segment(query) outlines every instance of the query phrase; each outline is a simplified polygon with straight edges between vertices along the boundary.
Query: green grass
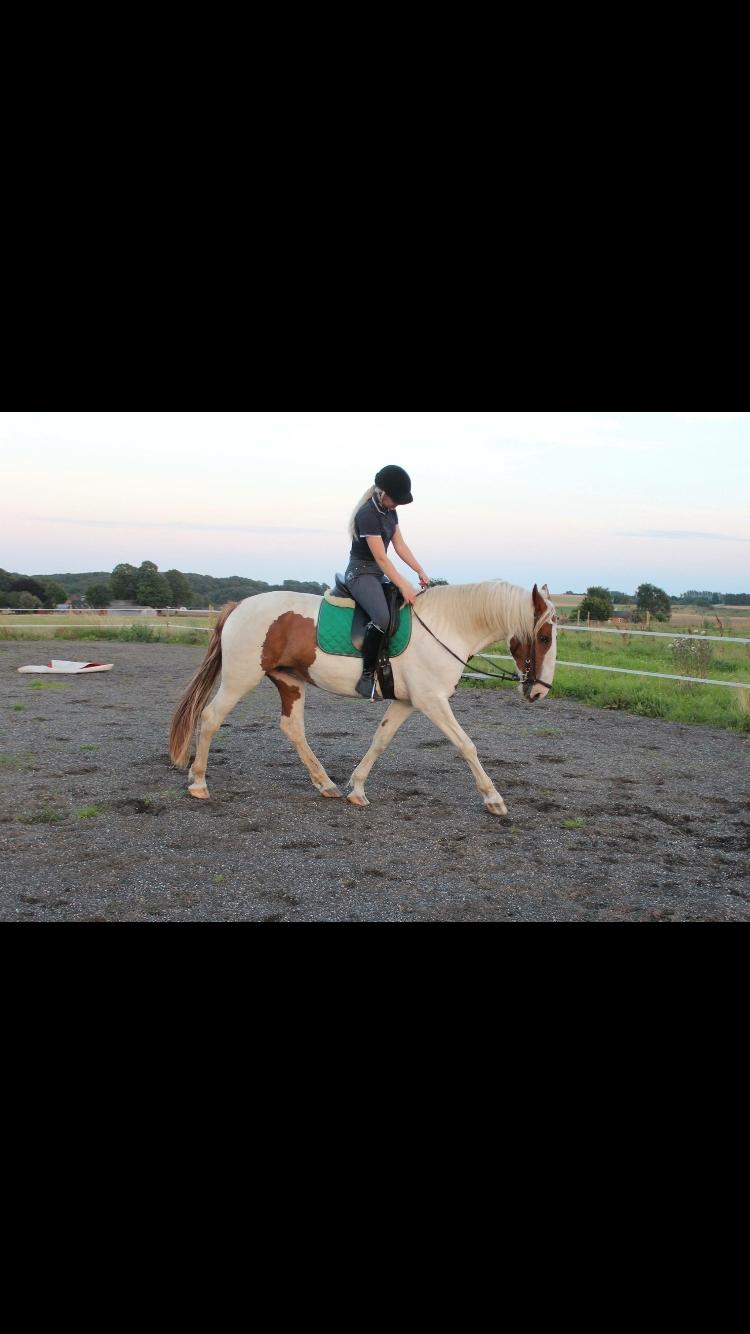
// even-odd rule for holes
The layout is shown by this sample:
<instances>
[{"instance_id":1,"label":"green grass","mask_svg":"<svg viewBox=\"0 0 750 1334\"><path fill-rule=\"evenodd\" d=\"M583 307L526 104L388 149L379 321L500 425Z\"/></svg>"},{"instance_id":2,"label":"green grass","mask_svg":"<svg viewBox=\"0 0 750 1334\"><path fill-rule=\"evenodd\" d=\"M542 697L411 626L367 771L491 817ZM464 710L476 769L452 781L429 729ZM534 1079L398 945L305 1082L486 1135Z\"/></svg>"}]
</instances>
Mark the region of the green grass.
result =
<instances>
[{"instance_id":1,"label":"green grass","mask_svg":"<svg viewBox=\"0 0 750 1334\"><path fill-rule=\"evenodd\" d=\"M18 769L26 767L33 762L34 757L31 752L24 752L19 754L11 753L4 753L0 754L0 768L13 769Z\"/></svg>"},{"instance_id":2,"label":"green grass","mask_svg":"<svg viewBox=\"0 0 750 1334\"><path fill-rule=\"evenodd\" d=\"M670 647L671 640L633 636L561 632L558 638L558 660L551 698L574 698L591 706L692 724L710 725L750 733L750 702L747 691L736 689L589 671L561 665L561 660L646 671L684 675ZM726 637L723 642L709 642L710 655L704 670L708 677L729 681L750 682L750 645L739 644ZM465 681L464 687L517 690L515 684L484 681ZM489 647L486 652L508 654L507 646L501 643ZM473 658L471 669L486 670L482 663ZM511 667L501 661L498 666Z\"/></svg>"},{"instance_id":3,"label":"green grass","mask_svg":"<svg viewBox=\"0 0 750 1334\"><path fill-rule=\"evenodd\" d=\"M573 830L582 828L586 822L584 818L575 818L573 819L565 820L560 823L560 827L564 829Z\"/></svg>"},{"instance_id":4,"label":"green grass","mask_svg":"<svg viewBox=\"0 0 750 1334\"><path fill-rule=\"evenodd\" d=\"M0 640L32 640L42 638L46 640L107 641L187 644L207 647L210 637L205 632L197 629L176 633L155 631L149 626L136 626L108 629L95 626L74 628L60 627L55 629L49 628L42 634L25 631L23 627L12 629L0 628Z\"/></svg>"},{"instance_id":5,"label":"green grass","mask_svg":"<svg viewBox=\"0 0 750 1334\"><path fill-rule=\"evenodd\" d=\"M42 689L55 689L60 690L66 688L66 684L61 682L54 682L46 680L34 680L29 683L30 688L41 690Z\"/></svg>"},{"instance_id":6,"label":"green grass","mask_svg":"<svg viewBox=\"0 0 750 1334\"><path fill-rule=\"evenodd\" d=\"M19 822L26 824L38 824L43 823L47 824L60 822L65 818L63 813L53 808L45 808L39 811L18 817Z\"/></svg>"},{"instance_id":7,"label":"green grass","mask_svg":"<svg viewBox=\"0 0 750 1334\"><path fill-rule=\"evenodd\" d=\"M93 818L104 813L104 807L93 804L80 807L73 811L74 818L83 819Z\"/></svg>"}]
</instances>

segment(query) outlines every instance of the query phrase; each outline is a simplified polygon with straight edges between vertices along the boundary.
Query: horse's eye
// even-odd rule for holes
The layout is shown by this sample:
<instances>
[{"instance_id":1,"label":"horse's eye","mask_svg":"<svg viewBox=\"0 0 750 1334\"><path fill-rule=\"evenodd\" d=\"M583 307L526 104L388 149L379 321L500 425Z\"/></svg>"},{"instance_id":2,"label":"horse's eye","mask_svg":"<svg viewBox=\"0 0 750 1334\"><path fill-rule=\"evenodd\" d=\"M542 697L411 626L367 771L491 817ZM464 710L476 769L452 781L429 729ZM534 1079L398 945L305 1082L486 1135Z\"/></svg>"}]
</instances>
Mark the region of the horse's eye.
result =
<instances>
[{"instance_id":1,"label":"horse's eye","mask_svg":"<svg viewBox=\"0 0 750 1334\"><path fill-rule=\"evenodd\" d=\"M551 636L541 636L540 641L543 645L547 645L551 644Z\"/></svg>"}]
</instances>

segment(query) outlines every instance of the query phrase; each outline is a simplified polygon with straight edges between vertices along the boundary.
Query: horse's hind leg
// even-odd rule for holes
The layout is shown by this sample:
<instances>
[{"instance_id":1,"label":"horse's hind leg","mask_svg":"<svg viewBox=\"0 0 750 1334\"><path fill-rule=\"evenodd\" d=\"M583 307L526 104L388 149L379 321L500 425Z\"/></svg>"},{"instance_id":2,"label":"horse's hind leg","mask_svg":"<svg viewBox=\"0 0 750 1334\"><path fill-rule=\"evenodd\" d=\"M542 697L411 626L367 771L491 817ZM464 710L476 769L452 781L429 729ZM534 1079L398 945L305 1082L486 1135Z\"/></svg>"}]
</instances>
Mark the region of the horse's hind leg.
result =
<instances>
[{"instance_id":1,"label":"horse's hind leg","mask_svg":"<svg viewBox=\"0 0 750 1334\"><path fill-rule=\"evenodd\" d=\"M240 700L258 681L240 688L231 686L223 680L220 688L212 700L206 706L201 714L199 738L195 756L189 774L189 794L196 798L208 799L209 793L206 782L206 772L209 749L214 736L225 719ZM262 679L262 671L258 676L258 680Z\"/></svg>"},{"instance_id":2,"label":"horse's hind leg","mask_svg":"<svg viewBox=\"0 0 750 1334\"><path fill-rule=\"evenodd\" d=\"M414 706L406 701L395 700L388 708L378 728L370 748L353 773L349 781L353 789L347 798L353 805L364 806L369 804L364 792L364 784L377 758L383 753L398 729L412 713Z\"/></svg>"},{"instance_id":3,"label":"horse's hind leg","mask_svg":"<svg viewBox=\"0 0 750 1334\"><path fill-rule=\"evenodd\" d=\"M282 701L281 729L295 747L300 758L307 769L314 787L325 797L340 798L342 794L326 772L307 742L304 725L305 683L302 680L280 671L273 671L267 673L278 689Z\"/></svg>"}]
</instances>

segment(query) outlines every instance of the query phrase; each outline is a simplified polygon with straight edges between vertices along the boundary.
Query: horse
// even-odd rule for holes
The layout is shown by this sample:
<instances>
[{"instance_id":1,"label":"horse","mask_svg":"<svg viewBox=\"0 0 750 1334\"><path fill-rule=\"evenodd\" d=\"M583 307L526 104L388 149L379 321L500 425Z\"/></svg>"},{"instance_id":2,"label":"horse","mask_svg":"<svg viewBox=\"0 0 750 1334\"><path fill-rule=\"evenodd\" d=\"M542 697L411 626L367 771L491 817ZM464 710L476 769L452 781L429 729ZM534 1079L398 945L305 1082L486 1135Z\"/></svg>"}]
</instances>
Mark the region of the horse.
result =
<instances>
[{"instance_id":1,"label":"horse","mask_svg":"<svg viewBox=\"0 0 750 1334\"><path fill-rule=\"evenodd\" d=\"M552 685L556 658L556 614L546 584L530 591L504 581L495 580L473 584L432 586L417 596L409 645L391 661L395 695L378 726L370 748L350 777L348 801L359 808L369 804L363 788L374 763L415 709L422 711L450 740L468 763L487 811L494 816L508 815L506 804L479 762L476 746L456 720L449 703L469 659L495 641L506 640L518 668L519 694L529 704L546 697ZM359 701L358 707L367 707L354 690L361 673L361 658L325 653L318 647L316 630L321 596L287 591L271 591L226 604L221 610L205 657L174 710L170 728L170 757L175 768L187 768L193 734L200 722L199 740L188 776L188 793L199 800L209 798L206 776L209 749L214 735L236 704L266 676L277 686L281 701L280 730L291 740L317 791L326 799L344 796L306 742L304 723L305 690L310 684ZM209 704L208 700L220 671L220 687Z\"/></svg>"}]
</instances>

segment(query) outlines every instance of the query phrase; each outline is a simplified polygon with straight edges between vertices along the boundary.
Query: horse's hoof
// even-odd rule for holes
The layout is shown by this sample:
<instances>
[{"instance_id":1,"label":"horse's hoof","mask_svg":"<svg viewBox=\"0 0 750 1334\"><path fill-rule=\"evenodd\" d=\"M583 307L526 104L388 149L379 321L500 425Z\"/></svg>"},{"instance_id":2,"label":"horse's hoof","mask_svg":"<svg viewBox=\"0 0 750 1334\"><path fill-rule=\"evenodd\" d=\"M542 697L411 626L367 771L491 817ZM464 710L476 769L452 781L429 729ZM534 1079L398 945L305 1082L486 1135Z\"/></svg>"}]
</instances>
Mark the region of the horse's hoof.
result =
<instances>
[{"instance_id":1,"label":"horse's hoof","mask_svg":"<svg viewBox=\"0 0 750 1334\"><path fill-rule=\"evenodd\" d=\"M342 798L342 794L337 787L334 786L328 789L322 790L321 795L327 798Z\"/></svg>"},{"instance_id":2,"label":"horse's hoof","mask_svg":"<svg viewBox=\"0 0 750 1334\"><path fill-rule=\"evenodd\" d=\"M490 813L497 816L506 816L508 813L507 807L502 799L498 799L485 803L486 810Z\"/></svg>"},{"instance_id":3,"label":"horse's hoof","mask_svg":"<svg viewBox=\"0 0 750 1334\"><path fill-rule=\"evenodd\" d=\"M352 804L358 807L363 807L369 805L368 799L363 795L359 795L352 793L348 795L347 800Z\"/></svg>"},{"instance_id":4,"label":"horse's hoof","mask_svg":"<svg viewBox=\"0 0 750 1334\"><path fill-rule=\"evenodd\" d=\"M207 787L201 787L196 785L188 788L189 795L199 799L209 799L210 794Z\"/></svg>"}]
</instances>

